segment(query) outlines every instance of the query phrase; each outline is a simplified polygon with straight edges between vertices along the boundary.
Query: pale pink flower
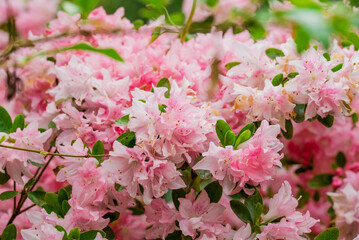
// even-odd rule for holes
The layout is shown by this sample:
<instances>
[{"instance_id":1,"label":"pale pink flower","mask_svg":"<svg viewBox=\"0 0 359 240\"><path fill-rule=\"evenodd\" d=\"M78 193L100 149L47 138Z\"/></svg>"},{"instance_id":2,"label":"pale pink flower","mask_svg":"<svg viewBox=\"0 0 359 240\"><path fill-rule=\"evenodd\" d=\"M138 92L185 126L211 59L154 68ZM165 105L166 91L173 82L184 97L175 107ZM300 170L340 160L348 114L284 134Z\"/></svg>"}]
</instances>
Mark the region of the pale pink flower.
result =
<instances>
[{"instance_id":1,"label":"pale pink flower","mask_svg":"<svg viewBox=\"0 0 359 240\"><path fill-rule=\"evenodd\" d=\"M225 231L225 227L221 223L218 218L223 212L225 208L221 205L217 203L210 203L210 200L206 191L202 191L196 199L194 189L188 194L187 194L185 199L181 198L179 199L180 203L179 210L180 217L178 221L179 221L179 226L184 235L190 236L194 239L197 230L204 233L219 235Z\"/></svg>"},{"instance_id":2,"label":"pale pink flower","mask_svg":"<svg viewBox=\"0 0 359 240\"><path fill-rule=\"evenodd\" d=\"M280 217L287 216L288 216L294 213L298 204L298 200L292 196L292 193L290 184L286 181L282 184L282 186L276 194L270 199L269 204L269 211L263 217L263 221L268 221L273 220Z\"/></svg>"},{"instance_id":3,"label":"pale pink flower","mask_svg":"<svg viewBox=\"0 0 359 240\"><path fill-rule=\"evenodd\" d=\"M113 146L115 151L110 152L111 156L108 160L104 161L102 165L108 172L110 178L114 178L114 181L125 187L129 193L131 197L136 197L139 192L139 185L143 186L143 195L145 203L150 203L154 195L157 198L163 195L170 189L176 189L184 187L186 186L180 176L180 172L176 171L174 163L164 160L160 160L156 159L143 149L136 146L133 148L127 148L120 143L115 141Z\"/></svg>"},{"instance_id":4,"label":"pale pink flower","mask_svg":"<svg viewBox=\"0 0 359 240\"><path fill-rule=\"evenodd\" d=\"M178 212L172 206L172 208L166 203L164 199L160 198L156 198L158 199L153 200L149 206L145 206L145 210L146 220L148 223L153 224L151 228L147 230L146 237L148 239L155 239L160 238L165 239L167 235L177 229L175 222L178 217Z\"/></svg>"}]
</instances>

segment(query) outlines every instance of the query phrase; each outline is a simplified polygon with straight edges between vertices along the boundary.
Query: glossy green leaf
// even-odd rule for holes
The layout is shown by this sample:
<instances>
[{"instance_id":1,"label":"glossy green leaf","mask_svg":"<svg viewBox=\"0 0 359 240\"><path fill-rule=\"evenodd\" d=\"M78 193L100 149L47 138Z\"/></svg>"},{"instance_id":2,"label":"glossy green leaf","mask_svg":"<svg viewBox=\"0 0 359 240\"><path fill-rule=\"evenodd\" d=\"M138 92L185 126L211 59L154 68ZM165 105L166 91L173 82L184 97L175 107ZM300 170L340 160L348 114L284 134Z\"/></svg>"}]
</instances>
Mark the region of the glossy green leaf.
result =
<instances>
[{"instance_id":1,"label":"glossy green leaf","mask_svg":"<svg viewBox=\"0 0 359 240\"><path fill-rule=\"evenodd\" d=\"M6 109L1 106L0 107L0 132L10 133L10 132L12 128L12 121L11 117L7 111Z\"/></svg>"},{"instance_id":2,"label":"glossy green leaf","mask_svg":"<svg viewBox=\"0 0 359 240\"><path fill-rule=\"evenodd\" d=\"M281 57L285 56L282 50L274 48L268 48L265 52L268 57L272 59L275 59L277 57Z\"/></svg>"},{"instance_id":3,"label":"glossy green leaf","mask_svg":"<svg viewBox=\"0 0 359 240\"><path fill-rule=\"evenodd\" d=\"M319 116L318 115L318 119L317 117L318 121L328 128L332 127L332 126L334 122L334 117L332 115L328 115L324 118L323 118Z\"/></svg>"},{"instance_id":4,"label":"glossy green leaf","mask_svg":"<svg viewBox=\"0 0 359 240\"><path fill-rule=\"evenodd\" d=\"M336 72L340 70L341 68L342 70L343 63L341 63L331 69L332 72Z\"/></svg>"},{"instance_id":5,"label":"glossy green leaf","mask_svg":"<svg viewBox=\"0 0 359 240\"><path fill-rule=\"evenodd\" d=\"M2 192L0 195L0 200L6 200L11 199L18 195L19 194L21 193L17 191L4 191L6 192Z\"/></svg>"},{"instance_id":6,"label":"glossy green leaf","mask_svg":"<svg viewBox=\"0 0 359 240\"><path fill-rule=\"evenodd\" d=\"M224 141L225 143L224 147L225 146L233 145L236 138L236 136L234 132L230 130L231 131L227 131L226 135L225 133L225 137Z\"/></svg>"},{"instance_id":7,"label":"glossy green leaf","mask_svg":"<svg viewBox=\"0 0 359 240\"><path fill-rule=\"evenodd\" d=\"M61 209L62 209L61 206L58 201L58 195L55 193L47 192L45 195L45 201L47 206L46 210L49 212L54 212L60 215L62 214Z\"/></svg>"},{"instance_id":8,"label":"glossy green leaf","mask_svg":"<svg viewBox=\"0 0 359 240\"><path fill-rule=\"evenodd\" d=\"M127 126L127 125L129 121L129 115L130 114L126 115L116 120L115 123L120 126Z\"/></svg>"},{"instance_id":9,"label":"glossy green leaf","mask_svg":"<svg viewBox=\"0 0 359 240\"><path fill-rule=\"evenodd\" d=\"M225 67L227 71L236 66L242 63L238 62L230 62L231 63L227 63L225 66Z\"/></svg>"},{"instance_id":10,"label":"glossy green leaf","mask_svg":"<svg viewBox=\"0 0 359 240\"><path fill-rule=\"evenodd\" d=\"M79 44L59 50L59 51L76 50L82 50L94 52L102 54L107 56L118 61L123 62L125 62L124 61L120 55L118 54L116 50L109 48L110 49L95 48L85 43L79 43Z\"/></svg>"},{"instance_id":11,"label":"glossy green leaf","mask_svg":"<svg viewBox=\"0 0 359 240\"><path fill-rule=\"evenodd\" d=\"M0 185L3 185L7 183L10 178L10 177L6 172L4 173L0 172Z\"/></svg>"},{"instance_id":12,"label":"glossy green leaf","mask_svg":"<svg viewBox=\"0 0 359 240\"><path fill-rule=\"evenodd\" d=\"M68 240L79 240L80 238L81 233L80 232L79 228L75 228L71 229L71 230L68 235Z\"/></svg>"},{"instance_id":13,"label":"glossy green leaf","mask_svg":"<svg viewBox=\"0 0 359 240\"><path fill-rule=\"evenodd\" d=\"M220 185L218 181L215 181L207 185L204 189L207 193L211 203L213 202L216 203L219 201L222 196L223 190L222 186Z\"/></svg>"},{"instance_id":14,"label":"glossy green leaf","mask_svg":"<svg viewBox=\"0 0 359 240\"><path fill-rule=\"evenodd\" d=\"M6 226L1 235L1 240L16 240L17 234L17 229L15 225L13 224L9 224L11 225Z\"/></svg>"},{"instance_id":15,"label":"glossy green leaf","mask_svg":"<svg viewBox=\"0 0 359 240\"><path fill-rule=\"evenodd\" d=\"M92 154L95 155L103 155L104 153L104 145L102 141L98 140L94 145L92 150ZM98 156L99 157L95 157L99 162L100 165L102 162L102 157Z\"/></svg>"},{"instance_id":16,"label":"glossy green leaf","mask_svg":"<svg viewBox=\"0 0 359 240\"><path fill-rule=\"evenodd\" d=\"M223 146L226 146L225 137L226 133L231 130L230 126L223 120L218 120L215 127L217 135L219 139Z\"/></svg>"},{"instance_id":17,"label":"glossy green leaf","mask_svg":"<svg viewBox=\"0 0 359 240\"><path fill-rule=\"evenodd\" d=\"M158 26L154 28L154 30L151 35L151 39L150 43L153 43L162 33L162 28L159 26Z\"/></svg>"},{"instance_id":18,"label":"glossy green leaf","mask_svg":"<svg viewBox=\"0 0 359 240\"><path fill-rule=\"evenodd\" d=\"M293 119L296 123L300 123L304 121L305 119L305 112L307 105L305 104L297 104L294 109L296 115L295 116Z\"/></svg>"},{"instance_id":19,"label":"glossy green leaf","mask_svg":"<svg viewBox=\"0 0 359 240\"><path fill-rule=\"evenodd\" d=\"M27 193L27 197L35 204L41 207L45 204L45 196L46 192L42 191L35 191Z\"/></svg>"},{"instance_id":20,"label":"glossy green leaf","mask_svg":"<svg viewBox=\"0 0 359 240\"><path fill-rule=\"evenodd\" d=\"M66 240L67 238L67 233L65 229L61 226L59 225L55 225L55 228L60 232L64 232L64 234L62 240Z\"/></svg>"},{"instance_id":21,"label":"glossy green leaf","mask_svg":"<svg viewBox=\"0 0 359 240\"><path fill-rule=\"evenodd\" d=\"M178 199L181 198L185 198L186 194L186 192L182 189L175 189L177 190L172 190L172 197L173 203L178 211L180 203Z\"/></svg>"},{"instance_id":22,"label":"glossy green leaf","mask_svg":"<svg viewBox=\"0 0 359 240\"><path fill-rule=\"evenodd\" d=\"M10 132L16 132L16 131L19 127L22 131L24 128L25 124L25 120L24 115L20 114L15 117L14 122L13 124Z\"/></svg>"},{"instance_id":23,"label":"glossy green leaf","mask_svg":"<svg viewBox=\"0 0 359 240\"><path fill-rule=\"evenodd\" d=\"M334 175L330 174L320 174L313 177L313 178L308 181L308 187L315 189L321 188L324 187L331 185L332 181L332 179Z\"/></svg>"},{"instance_id":24,"label":"glossy green leaf","mask_svg":"<svg viewBox=\"0 0 359 240\"><path fill-rule=\"evenodd\" d=\"M339 238L339 232L338 228L332 227L334 228L330 228L325 230L319 234L318 235L315 239L316 240L338 240Z\"/></svg>"},{"instance_id":25,"label":"glossy green leaf","mask_svg":"<svg viewBox=\"0 0 359 240\"><path fill-rule=\"evenodd\" d=\"M348 39L349 40L354 44L355 48L355 50L359 50L359 39L358 35L353 32L351 32L350 34L349 32Z\"/></svg>"},{"instance_id":26,"label":"glossy green leaf","mask_svg":"<svg viewBox=\"0 0 359 240\"><path fill-rule=\"evenodd\" d=\"M330 61L331 58L329 54L328 53L324 53L323 56L327 59L325 60Z\"/></svg>"},{"instance_id":27,"label":"glossy green leaf","mask_svg":"<svg viewBox=\"0 0 359 240\"><path fill-rule=\"evenodd\" d=\"M343 152L339 152L336 156L336 163L339 167L344 168L346 164L347 161L346 158L345 154Z\"/></svg>"},{"instance_id":28,"label":"glossy green leaf","mask_svg":"<svg viewBox=\"0 0 359 240\"><path fill-rule=\"evenodd\" d=\"M165 93L165 97L168 98L170 98L170 94L171 86L169 80L166 78L161 78L157 84L156 87L166 87L168 89Z\"/></svg>"},{"instance_id":29,"label":"glossy green leaf","mask_svg":"<svg viewBox=\"0 0 359 240\"><path fill-rule=\"evenodd\" d=\"M117 142L118 141L122 144L127 147L132 148L136 145L136 137L134 132L130 131L126 131L117 138Z\"/></svg>"},{"instance_id":30,"label":"glossy green leaf","mask_svg":"<svg viewBox=\"0 0 359 240\"><path fill-rule=\"evenodd\" d=\"M290 119L287 119L285 122L285 127L286 131L282 130L281 131L283 136L287 139L291 139L293 136L293 127L292 123Z\"/></svg>"},{"instance_id":31,"label":"glossy green leaf","mask_svg":"<svg viewBox=\"0 0 359 240\"><path fill-rule=\"evenodd\" d=\"M80 240L94 240L96 237L99 232L103 238L104 237L106 236L106 233L102 231L98 230L91 230L81 233L80 238Z\"/></svg>"},{"instance_id":32,"label":"glossy green leaf","mask_svg":"<svg viewBox=\"0 0 359 240\"><path fill-rule=\"evenodd\" d=\"M283 79L283 73L279 73L281 74L277 74L273 79L272 82L273 86L278 86L282 83Z\"/></svg>"},{"instance_id":33,"label":"glossy green leaf","mask_svg":"<svg viewBox=\"0 0 359 240\"><path fill-rule=\"evenodd\" d=\"M232 210L237 216L240 219L244 222L247 223L251 223L252 221L251 215L247 207L239 200L232 200L230 201L230 205L232 209Z\"/></svg>"},{"instance_id":34,"label":"glossy green leaf","mask_svg":"<svg viewBox=\"0 0 359 240\"><path fill-rule=\"evenodd\" d=\"M252 135L250 130L248 129L247 129L238 136L234 144L234 149L237 149L239 145L246 141L250 139Z\"/></svg>"}]
</instances>

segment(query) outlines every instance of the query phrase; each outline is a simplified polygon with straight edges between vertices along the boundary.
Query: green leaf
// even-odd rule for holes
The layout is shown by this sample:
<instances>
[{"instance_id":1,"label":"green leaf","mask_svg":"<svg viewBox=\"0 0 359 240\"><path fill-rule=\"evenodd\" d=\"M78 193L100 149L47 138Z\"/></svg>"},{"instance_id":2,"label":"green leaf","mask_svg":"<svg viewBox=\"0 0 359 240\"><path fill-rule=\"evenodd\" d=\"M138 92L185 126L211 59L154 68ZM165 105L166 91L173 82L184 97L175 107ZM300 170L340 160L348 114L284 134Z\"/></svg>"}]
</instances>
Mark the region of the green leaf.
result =
<instances>
[{"instance_id":1,"label":"green leaf","mask_svg":"<svg viewBox=\"0 0 359 240\"><path fill-rule=\"evenodd\" d=\"M251 134L251 136L253 136L256 130L256 127L254 123L252 123L254 122L250 123L244 126L237 135L238 136L240 136L240 134L247 130L250 130Z\"/></svg>"},{"instance_id":2,"label":"green leaf","mask_svg":"<svg viewBox=\"0 0 359 240\"><path fill-rule=\"evenodd\" d=\"M236 66L242 63L240 62L229 62L231 63L227 63L225 66L225 67L227 71Z\"/></svg>"},{"instance_id":3,"label":"green leaf","mask_svg":"<svg viewBox=\"0 0 359 240\"><path fill-rule=\"evenodd\" d=\"M116 184L115 182L114 187L116 191L120 191L126 188L117 183Z\"/></svg>"},{"instance_id":4,"label":"green leaf","mask_svg":"<svg viewBox=\"0 0 359 240\"><path fill-rule=\"evenodd\" d=\"M24 189L31 187L35 182L35 180L36 179L33 178L29 179L29 181L24 185Z\"/></svg>"},{"instance_id":5,"label":"green leaf","mask_svg":"<svg viewBox=\"0 0 359 240\"><path fill-rule=\"evenodd\" d=\"M346 164L347 160L346 162L346 157L344 153L343 152L339 152L336 156L336 163L339 167L344 168Z\"/></svg>"},{"instance_id":6,"label":"green leaf","mask_svg":"<svg viewBox=\"0 0 359 240\"><path fill-rule=\"evenodd\" d=\"M294 110L296 114L296 115L293 119L296 123L300 123L304 121L305 119L305 112L307 105L305 104L297 104L294 109Z\"/></svg>"},{"instance_id":7,"label":"green leaf","mask_svg":"<svg viewBox=\"0 0 359 240\"><path fill-rule=\"evenodd\" d=\"M95 155L103 155L104 153L104 145L102 141L98 140L94 145L92 150L92 154ZM98 156L99 157L95 157L99 162L100 165L102 162L102 157Z\"/></svg>"},{"instance_id":8,"label":"green leaf","mask_svg":"<svg viewBox=\"0 0 359 240\"><path fill-rule=\"evenodd\" d=\"M168 234L166 238L164 239L167 240L181 240L182 238L181 239L182 235L182 231L178 230L177 230L172 233Z\"/></svg>"},{"instance_id":9,"label":"green leaf","mask_svg":"<svg viewBox=\"0 0 359 240\"><path fill-rule=\"evenodd\" d=\"M108 226L103 229L103 230L106 234L106 238L109 240L111 240L115 239L116 236L114 232L110 226Z\"/></svg>"},{"instance_id":10,"label":"green leaf","mask_svg":"<svg viewBox=\"0 0 359 240\"><path fill-rule=\"evenodd\" d=\"M166 112L167 105L163 104L159 104L158 106L160 111L163 113L167 113Z\"/></svg>"},{"instance_id":11,"label":"green leaf","mask_svg":"<svg viewBox=\"0 0 359 240\"><path fill-rule=\"evenodd\" d=\"M55 225L55 228L60 232L64 232L64 234L62 240L66 240L67 238L67 233L65 229L61 226L59 225Z\"/></svg>"},{"instance_id":12,"label":"green leaf","mask_svg":"<svg viewBox=\"0 0 359 240\"><path fill-rule=\"evenodd\" d=\"M82 10L81 14L83 19L86 19L88 15L91 11L95 9L99 2L99 0L75 0L75 2Z\"/></svg>"},{"instance_id":13,"label":"green leaf","mask_svg":"<svg viewBox=\"0 0 359 240\"><path fill-rule=\"evenodd\" d=\"M80 238L80 240L94 240L96 237L99 232L103 238L104 237L106 236L106 233L102 231L98 230L91 230L81 233Z\"/></svg>"},{"instance_id":14,"label":"green leaf","mask_svg":"<svg viewBox=\"0 0 359 240\"><path fill-rule=\"evenodd\" d=\"M293 137L293 127L292 123L290 119L287 119L285 122L285 127L286 131L281 130L282 134L285 138L289 140L290 139Z\"/></svg>"},{"instance_id":15,"label":"green leaf","mask_svg":"<svg viewBox=\"0 0 359 240\"><path fill-rule=\"evenodd\" d=\"M74 240L72 239L79 240L80 238L80 234L81 236L79 228L74 228L69 232L68 237L69 240Z\"/></svg>"},{"instance_id":16,"label":"green leaf","mask_svg":"<svg viewBox=\"0 0 359 240\"><path fill-rule=\"evenodd\" d=\"M125 62L124 61L120 55L113 49L110 48L108 49L95 48L85 43L80 43L73 46L58 50L59 51L78 50L83 50L90 51L102 54L107 56L118 61L123 62Z\"/></svg>"},{"instance_id":17,"label":"green leaf","mask_svg":"<svg viewBox=\"0 0 359 240\"><path fill-rule=\"evenodd\" d=\"M349 41L345 40L341 42L341 44L343 48L347 47L351 47L349 46L353 45L353 43Z\"/></svg>"},{"instance_id":18,"label":"green leaf","mask_svg":"<svg viewBox=\"0 0 359 240\"><path fill-rule=\"evenodd\" d=\"M45 204L45 198L46 192L42 191L35 191L27 193L27 197L35 204L41 207Z\"/></svg>"},{"instance_id":19,"label":"green leaf","mask_svg":"<svg viewBox=\"0 0 359 240\"><path fill-rule=\"evenodd\" d=\"M245 223L252 223L252 220L251 215L247 207L241 201L237 200L232 200L230 201L230 205L232 209L232 210L237 216L240 219Z\"/></svg>"},{"instance_id":20,"label":"green leaf","mask_svg":"<svg viewBox=\"0 0 359 240\"><path fill-rule=\"evenodd\" d=\"M339 238L339 232L338 228L332 227L334 228L329 228L325 230L319 234L318 235L315 239L316 240L338 240Z\"/></svg>"},{"instance_id":21,"label":"green leaf","mask_svg":"<svg viewBox=\"0 0 359 240\"><path fill-rule=\"evenodd\" d=\"M246 130L239 135L238 136L234 144L234 149L237 149L240 144L250 139L250 138L252 134L250 130L248 129Z\"/></svg>"},{"instance_id":22,"label":"green leaf","mask_svg":"<svg viewBox=\"0 0 359 240\"><path fill-rule=\"evenodd\" d=\"M342 68L343 64L344 63L341 63L331 69L332 72L336 72L340 70Z\"/></svg>"},{"instance_id":23,"label":"green leaf","mask_svg":"<svg viewBox=\"0 0 359 240\"><path fill-rule=\"evenodd\" d=\"M309 45L310 40L310 36L304 29L298 26L297 25L296 32L295 42L296 44L298 53L300 53L307 49Z\"/></svg>"},{"instance_id":24,"label":"green leaf","mask_svg":"<svg viewBox=\"0 0 359 240\"><path fill-rule=\"evenodd\" d=\"M44 197L47 207L47 211L48 209L51 213L52 211L54 212L61 216L62 215L61 208L62 210L61 206L58 201L58 195L55 193L47 192L45 195L45 199Z\"/></svg>"},{"instance_id":25,"label":"green leaf","mask_svg":"<svg viewBox=\"0 0 359 240\"><path fill-rule=\"evenodd\" d=\"M217 203L220 199L222 195L223 189L221 185L220 185L218 181L215 181L207 185L204 189L207 193L210 199L211 204L212 202Z\"/></svg>"},{"instance_id":26,"label":"green leaf","mask_svg":"<svg viewBox=\"0 0 359 240\"><path fill-rule=\"evenodd\" d=\"M165 93L165 97L168 98L170 98L170 94L171 86L169 80L166 78L161 78L157 84L156 87L166 87L168 89Z\"/></svg>"},{"instance_id":27,"label":"green leaf","mask_svg":"<svg viewBox=\"0 0 359 240\"><path fill-rule=\"evenodd\" d=\"M226 135L225 133L225 137L224 141L225 143L224 147L225 146L233 145L236 138L236 136L234 132L230 130L231 131L227 131Z\"/></svg>"},{"instance_id":28,"label":"green leaf","mask_svg":"<svg viewBox=\"0 0 359 240\"><path fill-rule=\"evenodd\" d=\"M129 115L130 114L126 115L116 120L115 123L120 126L127 126L127 125L129 121Z\"/></svg>"},{"instance_id":29,"label":"green leaf","mask_svg":"<svg viewBox=\"0 0 359 240\"><path fill-rule=\"evenodd\" d=\"M18 195L19 194L21 193L17 191L4 191L6 192L2 192L0 195L0 200L6 200L11 199Z\"/></svg>"},{"instance_id":30,"label":"green leaf","mask_svg":"<svg viewBox=\"0 0 359 240\"><path fill-rule=\"evenodd\" d=\"M17 234L17 229L15 225L13 224L9 224L11 225L6 226L3 232L2 231L1 240L16 240Z\"/></svg>"},{"instance_id":31,"label":"green leaf","mask_svg":"<svg viewBox=\"0 0 359 240\"><path fill-rule=\"evenodd\" d=\"M308 181L308 187L315 189L321 188L324 187L331 185L332 181L332 179L334 175L330 174L320 174L313 177L313 178Z\"/></svg>"},{"instance_id":32,"label":"green leaf","mask_svg":"<svg viewBox=\"0 0 359 240\"><path fill-rule=\"evenodd\" d=\"M219 0L204 0L204 1L209 7L213 8L214 7L218 4Z\"/></svg>"},{"instance_id":33,"label":"green leaf","mask_svg":"<svg viewBox=\"0 0 359 240\"><path fill-rule=\"evenodd\" d=\"M219 139L223 146L226 146L225 137L226 133L231 130L230 126L223 120L218 120L215 127L217 135Z\"/></svg>"},{"instance_id":34,"label":"green leaf","mask_svg":"<svg viewBox=\"0 0 359 240\"><path fill-rule=\"evenodd\" d=\"M64 217L70 209L71 207L68 202L69 201L65 200L63 202L62 200L61 209L61 215Z\"/></svg>"},{"instance_id":35,"label":"green leaf","mask_svg":"<svg viewBox=\"0 0 359 240\"><path fill-rule=\"evenodd\" d=\"M334 117L332 115L328 115L324 118L323 118L319 116L318 115L318 119L317 117L318 121L328 128L332 127L332 126L334 122Z\"/></svg>"},{"instance_id":36,"label":"green leaf","mask_svg":"<svg viewBox=\"0 0 359 240\"><path fill-rule=\"evenodd\" d=\"M29 159L28 158L27 162L34 166L39 167L41 167L45 165L43 164L32 161Z\"/></svg>"},{"instance_id":37,"label":"green leaf","mask_svg":"<svg viewBox=\"0 0 359 240\"><path fill-rule=\"evenodd\" d=\"M10 178L10 177L6 172L4 173L0 172L0 185L3 185L7 183Z\"/></svg>"},{"instance_id":38,"label":"green leaf","mask_svg":"<svg viewBox=\"0 0 359 240\"><path fill-rule=\"evenodd\" d=\"M160 26L158 26L154 28L154 30L151 35L151 39L150 44L154 42L162 33L162 30Z\"/></svg>"},{"instance_id":39,"label":"green leaf","mask_svg":"<svg viewBox=\"0 0 359 240\"><path fill-rule=\"evenodd\" d=\"M61 206L62 204L62 202L65 201L69 200L66 190L65 191L62 187L58 192L57 194L58 196L58 201Z\"/></svg>"},{"instance_id":40,"label":"green leaf","mask_svg":"<svg viewBox=\"0 0 359 240\"><path fill-rule=\"evenodd\" d=\"M181 198L185 198L186 192L185 193L184 189L175 189L177 190L172 190L172 199L175 206L177 210L178 210L180 203L178 199Z\"/></svg>"},{"instance_id":41,"label":"green leaf","mask_svg":"<svg viewBox=\"0 0 359 240\"><path fill-rule=\"evenodd\" d=\"M263 202L262 197L259 191L256 189L255 193L251 195L246 198L244 203L247 208L249 211L254 224L257 220L258 220L262 212L263 208Z\"/></svg>"},{"instance_id":42,"label":"green leaf","mask_svg":"<svg viewBox=\"0 0 359 240\"><path fill-rule=\"evenodd\" d=\"M133 148L136 144L136 137L134 132L130 131L126 131L117 138L117 142L118 141L125 146L129 148Z\"/></svg>"},{"instance_id":43,"label":"green leaf","mask_svg":"<svg viewBox=\"0 0 359 240\"><path fill-rule=\"evenodd\" d=\"M134 29L138 30L140 27L144 25L144 21L142 19L138 19L133 22L134 28Z\"/></svg>"},{"instance_id":44,"label":"green leaf","mask_svg":"<svg viewBox=\"0 0 359 240\"><path fill-rule=\"evenodd\" d=\"M288 19L294 21L298 26L297 33L297 37L301 37L300 35L304 34L303 42L303 46L308 44L311 37L318 39L323 44L325 48L328 48L330 43L329 38L332 31L332 26L328 22L323 15L322 11L315 9L299 8L295 8L292 10L285 13ZM305 48L301 49L304 50ZM298 50L298 45L297 48Z\"/></svg>"},{"instance_id":45,"label":"green leaf","mask_svg":"<svg viewBox=\"0 0 359 240\"><path fill-rule=\"evenodd\" d=\"M282 83L283 79L283 73L279 73L281 74L277 74L273 79L272 82L273 86L278 86Z\"/></svg>"},{"instance_id":46,"label":"green leaf","mask_svg":"<svg viewBox=\"0 0 359 240\"><path fill-rule=\"evenodd\" d=\"M268 57L272 59L275 59L277 57L281 57L285 56L282 50L274 48L268 48L265 52Z\"/></svg>"},{"instance_id":47,"label":"green leaf","mask_svg":"<svg viewBox=\"0 0 359 240\"><path fill-rule=\"evenodd\" d=\"M348 40L352 42L354 45L355 46L355 50L359 50L359 38L354 32L350 32L352 33L349 33L348 38Z\"/></svg>"},{"instance_id":48,"label":"green leaf","mask_svg":"<svg viewBox=\"0 0 359 240\"><path fill-rule=\"evenodd\" d=\"M323 56L327 59L325 60L330 61L331 58L329 54L328 53L324 53Z\"/></svg>"},{"instance_id":49,"label":"green leaf","mask_svg":"<svg viewBox=\"0 0 359 240\"><path fill-rule=\"evenodd\" d=\"M7 111L6 109L1 106L0 107L0 132L10 133L10 132L12 128L12 121L11 117Z\"/></svg>"},{"instance_id":50,"label":"green leaf","mask_svg":"<svg viewBox=\"0 0 359 240\"><path fill-rule=\"evenodd\" d=\"M19 127L22 131L23 130L25 125L24 120L25 122L24 117L24 115L20 114L21 115L16 116L10 132L16 132L16 131Z\"/></svg>"},{"instance_id":51,"label":"green leaf","mask_svg":"<svg viewBox=\"0 0 359 240\"><path fill-rule=\"evenodd\" d=\"M292 79L296 77L296 76L300 74L297 72L292 72L288 74L287 77L287 78Z\"/></svg>"}]
</instances>

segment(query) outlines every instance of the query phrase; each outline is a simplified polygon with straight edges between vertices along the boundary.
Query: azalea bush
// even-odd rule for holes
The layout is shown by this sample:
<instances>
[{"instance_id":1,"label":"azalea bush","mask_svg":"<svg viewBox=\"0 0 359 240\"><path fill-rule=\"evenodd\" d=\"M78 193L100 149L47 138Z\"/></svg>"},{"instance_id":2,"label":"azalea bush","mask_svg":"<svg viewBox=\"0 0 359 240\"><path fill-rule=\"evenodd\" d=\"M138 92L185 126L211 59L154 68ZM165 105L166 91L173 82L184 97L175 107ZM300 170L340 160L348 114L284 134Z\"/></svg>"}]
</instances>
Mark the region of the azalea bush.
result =
<instances>
[{"instance_id":1,"label":"azalea bush","mask_svg":"<svg viewBox=\"0 0 359 240\"><path fill-rule=\"evenodd\" d=\"M306 0L276 1L247 0L121 1L0 0L0 240L91 239L140 239L264 240L285 239L289 240L314 239L320 240L359 239L359 130L358 121L359 101L359 14L357 1L314 1Z\"/></svg>"}]
</instances>

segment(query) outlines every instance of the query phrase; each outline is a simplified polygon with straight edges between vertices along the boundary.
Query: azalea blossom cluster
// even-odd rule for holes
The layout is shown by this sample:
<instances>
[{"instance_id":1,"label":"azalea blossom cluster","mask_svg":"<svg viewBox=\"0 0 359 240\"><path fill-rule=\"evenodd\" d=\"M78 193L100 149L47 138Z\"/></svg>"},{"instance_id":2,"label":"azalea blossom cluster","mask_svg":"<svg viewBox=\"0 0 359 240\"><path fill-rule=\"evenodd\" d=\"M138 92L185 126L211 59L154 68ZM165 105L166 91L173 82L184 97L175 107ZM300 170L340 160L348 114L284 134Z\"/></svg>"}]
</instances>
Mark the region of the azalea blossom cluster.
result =
<instances>
[{"instance_id":1,"label":"azalea blossom cluster","mask_svg":"<svg viewBox=\"0 0 359 240\"><path fill-rule=\"evenodd\" d=\"M208 33L187 34L184 30L167 24L164 16L138 28L124 17L124 9L120 8L113 14L107 14L102 7L96 8L83 20L79 14L71 15L61 11L45 26L55 12L58 1L29 1L10 1L10 5L0 0L0 11L5 11L0 22L7 20L11 11L19 34L33 44L20 45L0 57L0 201L0 232L11 239L198 239L244 239L311 239L324 230L334 236L338 227L341 239L354 239L359 233L359 162L359 129L356 124L359 110L359 54L352 45L344 47L334 40L329 50L314 41L305 52L298 53L291 29L273 25L268 26L268 35L263 39L255 41L247 30L237 33L230 29L224 32L213 29ZM189 20L194 15L194 21L202 21L213 14L215 24L241 19L229 18L229 13L244 10L253 13L259 5L250 1L222 0L213 5L200 1L193 12L193 1L184 1L183 10ZM275 2L270 7L282 11L293 7L289 2ZM27 15L38 15L37 25L22 24ZM37 14L42 8L47 14Z\"/></svg>"}]
</instances>

